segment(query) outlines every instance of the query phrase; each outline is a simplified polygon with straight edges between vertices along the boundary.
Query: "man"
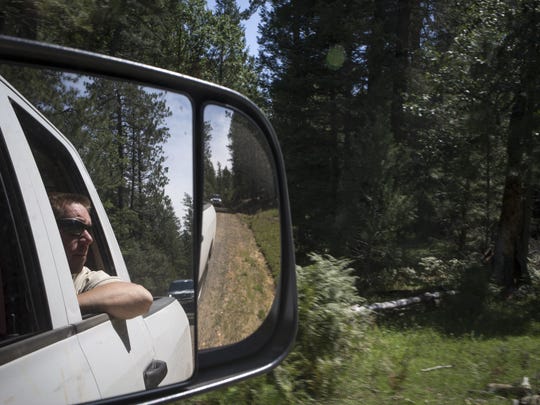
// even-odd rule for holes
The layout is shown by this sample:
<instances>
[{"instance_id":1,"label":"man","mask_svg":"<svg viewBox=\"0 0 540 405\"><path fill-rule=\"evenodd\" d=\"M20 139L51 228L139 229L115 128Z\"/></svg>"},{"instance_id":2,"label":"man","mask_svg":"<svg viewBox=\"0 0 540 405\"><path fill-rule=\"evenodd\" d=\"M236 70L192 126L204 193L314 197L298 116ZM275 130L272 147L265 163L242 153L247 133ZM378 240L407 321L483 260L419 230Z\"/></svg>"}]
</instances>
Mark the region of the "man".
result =
<instances>
[{"instance_id":1,"label":"man","mask_svg":"<svg viewBox=\"0 0 540 405\"><path fill-rule=\"evenodd\" d=\"M116 277L111 276L103 271L93 271L85 266L87 256L89 248L92 243L90 210L91 206L89 199L79 194L61 193L51 193L49 197L57 221L76 291L77 297L82 313L98 313L105 312L115 318L122 319L128 319L147 313L153 300L152 295L141 285L123 281Z\"/></svg>"}]
</instances>

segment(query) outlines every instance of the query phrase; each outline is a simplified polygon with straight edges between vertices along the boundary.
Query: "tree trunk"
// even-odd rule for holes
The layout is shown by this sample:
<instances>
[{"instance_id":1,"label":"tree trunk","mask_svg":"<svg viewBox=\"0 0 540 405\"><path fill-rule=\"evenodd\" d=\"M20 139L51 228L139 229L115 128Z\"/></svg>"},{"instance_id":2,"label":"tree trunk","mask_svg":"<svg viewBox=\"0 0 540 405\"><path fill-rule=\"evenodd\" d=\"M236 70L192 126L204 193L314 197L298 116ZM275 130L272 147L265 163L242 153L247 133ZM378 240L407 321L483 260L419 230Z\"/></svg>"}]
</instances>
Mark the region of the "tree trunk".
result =
<instances>
[{"instance_id":1,"label":"tree trunk","mask_svg":"<svg viewBox=\"0 0 540 405\"><path fill-rule=\"evenodd\" d=\"M531 213L530 198L530 169L527 155L529 151L532 132L532 100L522 93L516 99L510 120L508 143L507 149L508 153L508 161L507 174L504 188L502 206L493 264L495 280L504 287L507 293L529 279L527 267L527 260L529 236L528 224Z\"/></svg>"},{"instance_id":2,"label":"tree trunk","mask_svg":"<svg viewBox=\"0 0 540 405\"><path fill-rule=\"evenodd\" d=\"M376 99L383 96L384 92L382 90L384 87L384 73L385 43L384 22L387 15L384 5L384 2L375 2L373 14L373 19L371 31L371 35L367 49L367 58L368 78L367 95L369 100Z\"/></svg>"},{"instance_id":3,"label":"tree trunk","mask_svg":"<svg viewBox=\"0 0 540 405\"><path fill-rule=\"evenodd\" d=\"M523 55L519 66L515 67L520 73L520 85L515 91L515 99L510 119L507 151L508 155L507 172L497 239L495 247L494 266L494 276L503 286L507 293L524 282L531 282L527 267L528 246L530 234L530 221L532 210L532 185L534 181L536 159L534 155L535 151L535 139L532 134L538 130L537 112L539 107L537 93L539 88L538 63L539 50L538 41L530 40L537 37L538 31L538 13L534 11L534 3L525 3L522 11L525 18L522 23L513 25L517 39L517 50Z\"/></svg>"}]
</instances>

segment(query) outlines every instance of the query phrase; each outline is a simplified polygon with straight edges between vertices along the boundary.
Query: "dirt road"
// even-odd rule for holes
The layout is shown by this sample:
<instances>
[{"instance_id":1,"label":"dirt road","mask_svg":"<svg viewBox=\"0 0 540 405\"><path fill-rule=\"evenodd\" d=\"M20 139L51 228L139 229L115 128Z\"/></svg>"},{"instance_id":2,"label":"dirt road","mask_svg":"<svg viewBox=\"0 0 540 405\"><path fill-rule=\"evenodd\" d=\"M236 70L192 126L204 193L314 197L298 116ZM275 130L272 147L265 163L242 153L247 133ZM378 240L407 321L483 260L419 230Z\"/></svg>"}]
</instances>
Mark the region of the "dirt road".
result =
<instances>
[{"instance_id":1,"label":"dirt road","mask_svg":"<svg viewBox=\"0 0 540 405\"><path fill-rule=\"evenodd\" d=\"M236 213L217 212L216 236L212 254L209 261L206 279L199 298L198 327L199 348L206 348L219 346L236 342L250 335L261 323L268 312L273 300L275 292L274 282L264 258L257 245L252 232Z\"/></svg>"}]
</instances>

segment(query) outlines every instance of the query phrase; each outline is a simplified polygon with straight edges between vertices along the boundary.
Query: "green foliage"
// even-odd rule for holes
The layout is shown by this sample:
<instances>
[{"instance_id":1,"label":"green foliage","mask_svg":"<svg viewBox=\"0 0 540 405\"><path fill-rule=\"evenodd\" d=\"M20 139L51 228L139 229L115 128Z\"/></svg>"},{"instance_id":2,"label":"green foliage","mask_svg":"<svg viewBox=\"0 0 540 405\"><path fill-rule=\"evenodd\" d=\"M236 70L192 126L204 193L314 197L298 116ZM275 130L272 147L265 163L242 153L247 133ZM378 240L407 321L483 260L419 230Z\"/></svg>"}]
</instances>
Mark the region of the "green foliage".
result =
<instances>
[{"instance_id":1,"label":"green foliage","mask_svg":"<svg viewBox=\"0 0 540 405\"><path fill-rule=\"evenodd\" d=\"M166 107L162 94L148 92L142 87L96 79L87 83L85 92L80 94L72 108L76 112L75 117L82 125L71 125L64 130L83 158L106 209L133 280L143 284L155 295L164 295L171 280L190 277L190 246L182 235L180 219L175 216L171 201L164 195L164 188L168 181L164 164L163 145L170 135L164 121L171 113ZM72 132L70 128L81 128L80 132Z\"/></svg>"},{"instance_id":2,"label":"green foliage","mask_svg":"<svg viewBox=\"0 0 540 405\"><path fill-rule=\"evenodd\" d=\"M102 2L79 0L69 3L59 0L7 0L0 16L1 33L20 35L138 60L230 86L259 100L259 72L267 105L285 155L299 263L299 282L301 322L297 346L284 365L269 375L238 385L208 401L221 403L322 401L334 394L333 402L370 403L397 401L452 403L468 401L466 390L483 389L489 378L517 379L536 370L534 341L516 333L538 334L537 300L532 293L515 305L500 303L491 291L486 270L471 266L474 257L499 241L498 250L520 250L506 261L528 267L533 286L540 276L538 248L533 248L525 261L531 224L538 223L539 149L538 15L537 0L419 1L269 1L262 11L258 65L245 53L241 12L233 0L217 0L216 12L208 11L204 0L116 1ZM174 261L161 270L157 246L167 245L166 236L178 227L178 220L170 217L168 202L161 206L154 200L162 184L159 172L147 173L157 188L141 187L129 180L130 154L120 154L115 142L129 143L112 124L120 122L139 128L135 107L145 105L157 124L164 113L158 101L128 92L135 104L122 106L126 119L115 121L109 107L91 121L92 137L85 133L88 116L78 115L80 131L69 135L82 150L91 141L100 146L106 159L88 152L86 157L99 163L94 175L121 236L129 241L126 252L134 267L145 258L153 271L186 268ZM401 333L397 328L411 327L405 322L370 330L370 344L378 348L354 356L349 341L358 343L362 331L345 308L355 302L353 271L359 288L422 288L434 285L457 286L461 294L448 301L448 307L429 320L425 332L415 328L422 318L406 319L416 326ZM205 194L219 192L226 200L253 204L258 187L240 174L266 169L257 158L242 162L241 156L252 158L241 139L234 139L239 158L233 170L205 165ZM75 105L72 94L65 92L66 100L51 99L46 88L28 77L27 83L17 83L50 98L47 113L56 112L59 123L67 117L62 112L64 105ZM519 227L503 234L503 213L517 213ZM515 176L517 188L509 191L515 206L502 199L508 175ZM347 261L306 254L314 250L354 259L352 272ZM418 369L453 362L454 369L423 373ZM159 146L142 153L159 168ZM125 167L122 173L108 173L104 159ZM136 229L138 215L152 218L148 229ZM149 132L157 138L165 135L158 124ZM182 239L192 233L188 216ZM147 282L159 289L159 273ZM496 337L480 340L477 334ZM262 2L251 1L251 9Z\"/></svg>"},{"instance_id":3,"label":"green foliage","mask_svg":"<svg viewBox=\"0 0 540 405\"><path fill-rule=\"evenodd\" d=\"M137 87L97 80L86 83L86 94L74 94L81 84L61 89L70 78L59 79L50 76L46 86L43 77L35 79L26 70L23 80L14 84L25 94L41 102L39 106L72 141L82 155L109 215L133 279L143 283L156 294L163 294L168 279L191 277L191 202L187 201L189 213L181 225L171 209L171 202L161 199L167 181L164 173L162 144L169 135L163 120L169 115L159 94L145 92ZM256 69L246 50L242 20L247 15L241 13L234 1L219 1L215 12L209 11L205 0L158 1L138 0L119 0L104 2L89 0L66 1L62 0L8 0L0 13L0 32L130 59L174 70L235 88L253 97L258 98ZM56 94L46 94L53 87Z\"/></svg>"},{"instance_id":4,"label":"green foliage","mask_svg":"<svg viewBox=\"0 0 540 405\"><path fill-rule=\"evenodd\" d=\"M269 157L271 153L266 142L260 139L261 131L249 120L241 114L233 113L231 117L231 124L228 136L229 142L228 147L230 151L232 167L233 202L237 205L243 204L261 206L267 204L274 205L277 193Z\"/></svg>"},{"instance_id":5,"label":"green foliage","mask_svg":"<svg viewBox=\"0 0 540 405\"><path fill-rule=\"evenodd\" d=\"M264 256L273 276L274 280L278 279L281 269L281 241L280 230L279 213L277 209L261 211L253 215L244 215L242 216L248 224L253 232L256 242Z\"/></svg>"},{"instance_id":6,"label":"green foliage","mask_svg":"<svg viewBox=\"0 0 540 405\"><path fill-rule=\"evenodd\" d=\"M222 111L226 119L231 121L227 134L212 131L211 122L206 123L204 138L204 192L207 199L214 193L221 195L225 207L234 211L253 214L259 210L264 210L277 205L277 193L275 176L272 170L271 152L266 141L262 137L262 131L242 114L229 110ZM212 163L211 141L225 136L227 142L226 146L229 152L230 169L226 167L222 169L220 161L218 162L216 171Z\"/></svg>"},{"instance_id":7,"label":"green foliage","mask_svg":"<svg viewBox=\"0 0 540 405\"><path fill-rule=\"evenodd\" d=\"M272 120L282 143L287 168L298 259L302 264L308 251L323 251L353 259L361 290L392 284L394 268L415 268L422 257L435 256L444 261L468 258L498 244L516 256L503 259L509 263L518 262L525 273L526 261L523 257L529 234L527 218L531 216L531 205L525 202L538 187L538 129L538 59L538 33L538 5L533 1L436 1L294 2L275 0L262 14L260 63L265 66L265 89L271 100ZM507 173L518 176L515 189L508 186ZM503 201L505 186L510 197ZM327 63L337 57L340 63Z\"/></svg>"},{"instance_id":8,"label":"green foliage","mask_svg":"<svg viewBox=\"0 0 540 405\"><path fill-rule=\"evenodd\" d=\"M223 201L226 206L232 203L234 195L233 177L232 173L227 166L222 169L218 163L218 169L216 175L216 192L222 196Z\"/></svg>"},{"instance_id":9,"label":"green foliage","mask_svg":"<svg viewBox=\"0 0 540 405\"><path fill-rule=\"evenodd\" d=\"M352 354L362 349L362 335L369 320L351 310L351 306L360 302L354 287L354 278L351 274L353 269L348 268L350 261L337 259L330 257L311 254L312 265L298 268L299 329L294 350L283 365L274 372L276 381L286 399L291 402L301 402L310 399L316 400L329 399L335 393L336 385L341 371Z\"/></svg>"},{"instance_id":10,"label":"green foliage","mask_svg":"<svg viewBox=\"0 0 540 405\"><path fill-rule=\"evenodd\" d=\"M458 337L438 332L429 328L411 328L405 330L384 326L369 331L366 338L371 344L369 351L352 357L343 377L343 384L339 386L340 395L333 403L347 404L416 403L443 404L476 403L507 404L511 398L504 398L488 391L487 384L494 383L520 384L524 376L529 377L532 386L537 389L540 384L537 374L539 345L537 336L518 336L514 335L484 339L472 333L468 335ZM443 368L429 370L439 365Z\"/></svg>"},{"instance_id":11,"label":"green foliage","mask_svg":"<svg viewBox=\"0 0 540 405\"><path fill-rule=\"evenodd\" d=\"M470 267L470 261L466 260L461 260L454 258L446 260L441 259L434 256L421 257L417 265L404 267L387 269L381 273L381 279L378 284L380 289L398 290L424 290L436 287L437 288L456 289L459 287L461 278L469 265Z\"/></svg>"},{"instance_id":12,"label":"green foliage","mask_svg":"<svg viewBox=\"0 0 540 405\"><path fill-rule=\"evenodd\" d=\"M338 390L343 393L342 398L335 398L337 403L361 403L374 404L391 402L452 404L457 403L507 403L509 398L498 397L487 389L489 383L519 384L525 376L529 378L534 390L539 388L540 382L537 371L540 366L538 335L540 331L539 318L537 314L538 296L533 291L521 292L511 300L500 301L496 292L491 291L486 267L474 266L462 270L458 283L458 295L444 297L438 306L417 306L400 312L377 315L376 327L367 329L364 338L370 349L351 358ZM427 262L430 268L437 268L444 265L431 257Z\"/></svg>"},{"instance_id":13,"label":"green foliage","mask_svg":"<svg viewBox=\"0 0 540 405\"><path fill-rule=\"evenodd\" d=\"M536 239L532 239L529 248L529 268L531 279L533 285L540 285L540 242Z\"/></svg>"},{"instance_id":14,"label":"green foliage","mask_svg":"<svg viewBox=\"0 0 540 405\"><path fill-rule=\"evenodd\" d=\"M326 1L302 2L274 1L262 12L262 19L260 64L265 67L265 86L272 103L272 120L280 139L285 155L295 227L295 242L302 253L330 248L334 254L341 255L347 239L342 226L350 217L339 218L346 198L341 189L348 186L340 176L345 173L360 177L350 191L355 192L364 179L361 171L349 172L347 154L357 146L354 142L359 136L355 123L364 116L354 94L354 88L361 89L353 53L356 42L354 27L363 21L363 10L349 2L338 4ZM340 69L328 68L327 57L330 49L336 49L335 45L342 45L345 59Z\"/></svg>"},{"instance_id":15,"label":"green foliage","mask_svg":"<svg viewBox=\"0 0 540 405\"><path fill-rule=\"evenodd\" d=\"M359 314L351 310L352 306L360 301L354 286L354 276L351 275L352 269L348 268L349 261L336 259L332 257L311 254L312 265L297 268L299 300L299 329L295 346L284 362L269 374L239 384L233 387L190 400L189 403L219 404L236 403L253 403L268 404L281 403L300 404L308 402L331 401L335 396L339 396L339 384L350 360L355 354L366 349L363 337L367 327L372 322L368 316Z\"/></svg>"},{"instance_id":16,"label":"green foliage","mask_svg":"<svg viewBox=\"0 0 540 405\"><path fill-rule=\"evenodd\" d=\"M346 302L348 306L356 301L352 277L348 274L346 261L313 255L313 265L298 269L299 281L300 328L296 346L284 363L271 373L218 392L193 399L190 403L213 404L239 403L244 404L306 403L375 404L396 402L449 404L460 403L508 403L509 398L498 397L486 389L489 383L519 384L526 375L534 389L540 387L538 372L540 366L539 349L540 318L537 313L538 299L536 295L528 293L517 299L501 302L490 292L485 268L477 267L462 269L459 284L460 295L444 297L440 306L418 307L392 315L378 315L376 320L349 318L350 313L335 312L330 302ZM345 331L340 337L331 332L329 338L339 340L335 346L329 341L316 346L308 343L312 339L318 341L328 331L323 325L334 324L329 317L343 320L343 325L333 329ZM432 272L445 266L439 259L426 258L423 265ZM319 377L332 380L331 392L327 391L326 382L315 390L309 390ZM354 338L349 337L346 325L357 327ZM353 292L350 298L337 297L343 291ZM346 336L348 341L339 349L341 339ZM356 340L355 346L347 347L348 343ZM323 280L327 273L333 281ZM339 285L339 292L333 289ZM331 374L324 377L324 371Z\"/></svg>"},{"instance_id":17,"label":"green foliage","mask_svg":"<svg viewBox=\"0 0 540 405\"><path fill-rule=\"evenodd\" d=\"M0 30L2 34L13 35L98 52L154 65L222 84L243 92L255 99L259 98L257 86L257 70L253 59L247 54L242 19L247 17L247 13L241 13L234 0L219 1L216 12L208 10L206 0L117 0L104 2L92 0L7 0L0 13Z\"/></svg>"}]
</instances>

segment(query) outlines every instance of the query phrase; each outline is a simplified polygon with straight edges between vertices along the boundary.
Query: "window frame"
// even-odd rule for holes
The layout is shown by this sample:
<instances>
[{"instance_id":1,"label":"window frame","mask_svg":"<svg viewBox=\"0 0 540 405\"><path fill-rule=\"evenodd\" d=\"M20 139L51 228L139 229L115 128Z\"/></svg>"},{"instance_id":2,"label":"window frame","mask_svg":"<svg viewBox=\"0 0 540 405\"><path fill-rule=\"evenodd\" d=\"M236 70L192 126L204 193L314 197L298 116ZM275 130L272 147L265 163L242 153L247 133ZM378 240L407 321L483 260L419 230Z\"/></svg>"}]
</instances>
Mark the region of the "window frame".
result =
<instances>
[{"instance_id":1,"label":"window frame","mask_svg":"<svg viewBox=\"0 0 540 405\"><path fill-rule=\"evenodd\" d=\"M15 273L20 281L16 283L24 285L25 300L29 305L28 311L31 317L31 324L29 330L11 337L7 334L7 338L0 342L0 347L8 346L13 343L42 332L51 330L52 328L49 309L42 276L38 262L35 246L31 237L27 232L29 228L29 220L22 208L24 205L20 193L14 181L13 166L6 151L6 146L0 129L0 198L4 199L5 203L2 214L10 229L11 237L9 248L2 242L3 254L7 253L16 260L9 261L12 263L16 262L18 267ZM7 285L6 277L7 271L5 267L6 262L2 260L0 280ZM6 332L9 332L8 326L7 313L5 313L6 319ZM3 299L9 299L3 290ZM3 289L4 285L0 286Z\"/></svg>"},{"instance_id":2,"label":"window frame","mask_svg":"<svg viewBox=\"0 0 540 405\"><path fill-rule=\"evenodd\" d=\"M43 285L47 301L52 329L56 329L80 322L82 318L75 293L67 260L63 246L42 179L36 164L29 144L11 102L16 102L19 106L37 120L53 137L58 138L52 126L15 90L2 78L0 92L0 107L4 113L0 116L0 129L5 147L4 155L10 158L13 168L13 172L10 176L20 192L20 209L28 219L28 223L24 224L24 232L35 247L35 266L42 275Z\"/></svg>"},{"instance_id":3,"label":"window frame","mask_svg":"<svg viewBox=\"0 0 540 405\"><path fill-rule=\"evenodd\" d=\"M79 171L74 157L51 132L48 128L35 119L31 114L18 103L10 98L11 102L23 131L29 144L46 190L53 191L76 193L88 196L88 189ZM94 241L90 247L89 256L90 261L97 261L99 269L104 270L113 277L117 275L115 263L112 257L106 237L101 225L100 217L91 209L90 214L92 222L92 236ZM46 184L45 177L50 168L43 165L55 163L55 168L59 171L62 177L61 184ZM40 133L31 127L38 125ZM28 118L33 122L27 123L23 120ZM91 199L92 208L96 203ZM42 163L47 158L47 163ZM40 158L41 154L45 158ZM57 179L58 175L53 177Z\"/></svg>"}]
</instances>

